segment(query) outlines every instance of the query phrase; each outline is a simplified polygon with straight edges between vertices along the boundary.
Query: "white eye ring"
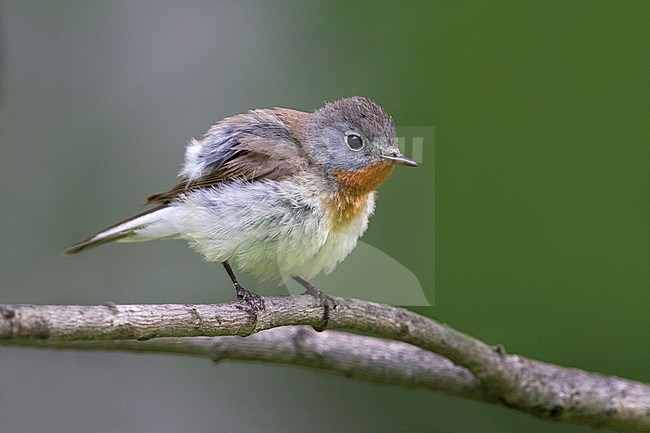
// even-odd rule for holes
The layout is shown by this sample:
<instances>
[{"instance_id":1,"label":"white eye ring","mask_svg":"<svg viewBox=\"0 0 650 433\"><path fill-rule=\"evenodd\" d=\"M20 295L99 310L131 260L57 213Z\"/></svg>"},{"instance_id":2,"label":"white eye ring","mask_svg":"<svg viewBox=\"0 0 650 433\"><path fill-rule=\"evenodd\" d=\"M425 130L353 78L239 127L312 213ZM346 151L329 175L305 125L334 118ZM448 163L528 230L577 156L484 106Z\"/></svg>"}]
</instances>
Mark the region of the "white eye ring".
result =
<instances>
[{"instance_id":1,"label":"white eye ring","mask_svg":"<svg viewBox=\"0 0 650 433\"><path fill-rule=\"evenodd\" d=\"M345 137L345 141L347 146L353 151L358 151L362 150L365 144L364 141L360 135L353 132L348 132Z\"/></svg>"}]
</instances>

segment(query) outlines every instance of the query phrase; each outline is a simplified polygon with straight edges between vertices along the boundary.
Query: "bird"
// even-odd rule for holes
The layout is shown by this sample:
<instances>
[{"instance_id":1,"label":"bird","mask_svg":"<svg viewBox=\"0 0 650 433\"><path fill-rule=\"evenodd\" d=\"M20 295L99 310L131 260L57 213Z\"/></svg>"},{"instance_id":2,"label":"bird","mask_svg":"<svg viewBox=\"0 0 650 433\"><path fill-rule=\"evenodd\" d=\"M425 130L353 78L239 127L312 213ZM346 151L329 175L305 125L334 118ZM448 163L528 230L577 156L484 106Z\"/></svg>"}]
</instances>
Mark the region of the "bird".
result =
<instances>
[{"instance_id":1,"label":"bird","mask_svg":"<svg viewBox=\"0 0 650 433\"><path fill-rule=\"evenodd\" d=\"M367 228L369 219L375 208L375 191L389 176L396 165L415 167L419 165L400 151L394 121L376 102L360 95L335 100L312 112L306 112L285 108L257 109L220 120L200 139L191 138L185 150L185 162L179 174L180 181L170 191L149 196L146 203L153 207L107 228L65 249L63 253L72 254L110 242L133 242L160 239L183 239L208 262L222 263L230 278L238 299L248 304L254 313L264 308L263 298L240 285L233 268L260 278L285 281L292 278L306 288L307 292L322 299L324 295L308 281L321 272L329 273L352 251Z\"/></svg>"}]
</instances>

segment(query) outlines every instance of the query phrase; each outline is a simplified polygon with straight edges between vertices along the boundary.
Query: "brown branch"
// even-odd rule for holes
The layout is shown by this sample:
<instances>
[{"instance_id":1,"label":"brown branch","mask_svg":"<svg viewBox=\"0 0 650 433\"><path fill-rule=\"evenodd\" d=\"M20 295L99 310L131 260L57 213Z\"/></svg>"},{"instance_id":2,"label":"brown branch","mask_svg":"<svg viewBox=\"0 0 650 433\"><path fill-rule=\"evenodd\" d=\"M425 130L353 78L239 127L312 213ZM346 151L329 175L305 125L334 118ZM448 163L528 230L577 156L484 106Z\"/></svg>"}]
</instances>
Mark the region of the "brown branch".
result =
<instances>
[{"instance_id":1,"label":"brown branch","mask_svg":"<svg viewBox=\"0 0 650 433\"><path fill-rule=\"evenodd\" d=\"M479 381L491 399L496 399L508 406L547 419L577 423L623 431L650 431L650 386L614 377L551 365L513 355L506 355L500 347L493 347L442 324L404 309L347 298L334 298L338 307L331 310L325 327L332 329L349 329L411 344L449 359L453 363L469 370ZM19 344L30 339L54 341L95 340L132 340L162 337L219 336L244 336L267 329L288 325L307 325L323 327L323 308L310 296L265 297L266 309L255 318L237 302L213 305L161 305L45 306L24 305L0 306L0 344Z\"/></svg>"}]
</instances>

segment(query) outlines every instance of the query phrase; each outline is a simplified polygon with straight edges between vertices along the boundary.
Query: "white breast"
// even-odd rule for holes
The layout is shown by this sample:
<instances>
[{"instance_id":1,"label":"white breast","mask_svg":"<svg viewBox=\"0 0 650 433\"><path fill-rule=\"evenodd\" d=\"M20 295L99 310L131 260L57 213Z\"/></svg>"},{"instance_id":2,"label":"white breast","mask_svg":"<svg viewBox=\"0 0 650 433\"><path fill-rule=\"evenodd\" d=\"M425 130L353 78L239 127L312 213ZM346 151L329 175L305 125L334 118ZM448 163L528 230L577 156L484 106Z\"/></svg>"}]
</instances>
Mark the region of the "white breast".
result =
<instances>
[{"instance_id":1,"label":"white breast","mask_svg":"<svg viewBox=\"0 0 650 433\"><path fill-rule=\"evenodd\" d=\"M235 182L213 188L193 191L172 204L173 210L167 218L167 223L174 225L176 231L209 261L221 262L227 260L238 269L266 279L280 278L285 280L296 274L309 280L322 271L328 273L353 250L358 239L366 230L369 216L374 208L374 194L371 193L363 210L343 227L332 230L326 219L323 199L325 186L318 178L306 175L301 178L290 181Z\"/></svg>"}]
</instances>

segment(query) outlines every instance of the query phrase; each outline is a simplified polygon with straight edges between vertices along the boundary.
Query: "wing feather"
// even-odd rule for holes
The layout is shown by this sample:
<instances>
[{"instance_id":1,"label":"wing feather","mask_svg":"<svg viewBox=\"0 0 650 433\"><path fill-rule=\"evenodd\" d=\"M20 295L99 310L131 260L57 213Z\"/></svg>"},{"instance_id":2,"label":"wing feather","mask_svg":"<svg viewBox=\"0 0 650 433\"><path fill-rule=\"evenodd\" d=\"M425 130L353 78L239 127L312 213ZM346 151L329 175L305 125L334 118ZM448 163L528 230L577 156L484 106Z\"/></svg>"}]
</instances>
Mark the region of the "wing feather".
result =
<instances>
[{"instance_id":1,"label":"wing feather","mask_svg":"<svg viewBox=\"0 0 650 433\"><path fill-rule=\"evenodd\" d=\"M190 191L200 188L207 188L234 180L258 181L267 179L276 180L305 169L308 163L300 142L308 114L303 112L286 109L273 109L271 110L255 110L248 113L225 119L218 123L199 141L193 141L188 147L185 166L180 175L182 180L171 190L150 196L146 204L167 203Z\"/></svg>"}]
</instances>

